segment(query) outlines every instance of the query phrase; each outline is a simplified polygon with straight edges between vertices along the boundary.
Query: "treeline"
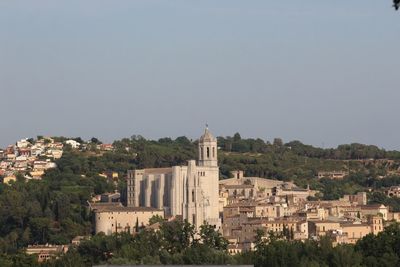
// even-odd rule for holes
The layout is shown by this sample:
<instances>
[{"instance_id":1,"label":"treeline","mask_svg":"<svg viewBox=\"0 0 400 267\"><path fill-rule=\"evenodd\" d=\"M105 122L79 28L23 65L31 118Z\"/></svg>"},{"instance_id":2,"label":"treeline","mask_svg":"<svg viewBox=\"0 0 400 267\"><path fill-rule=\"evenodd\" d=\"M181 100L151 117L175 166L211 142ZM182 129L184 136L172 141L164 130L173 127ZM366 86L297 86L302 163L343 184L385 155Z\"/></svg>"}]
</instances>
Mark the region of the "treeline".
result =
<instances>
[{"instance_id":1,"label":"treeline","mask_svg":"<svg viewBox=\"0 0 400 267\"><path fill-rule=\"evenodd\" d=\"M49 263L48 266L92 266L96 264L147 264L211 264L215 263L224 264L229 264L234 262L232 258L227 252L227 247L228 243L219 232L215 231L214 227L206 224L200 227L199 232L196 232L194 226L185 221L174 220L170 222L162 221L159 231L148 229L143 229L134 235L126 233L116 234L112 236L107 236L100 234L95 236L90 240L84 241L77 247L69 251L65 256L58 260Z\"/></svg>"},{"instance_id":2,"label":"treeline","mask_svg":"<svg viewBox=\"0 0 400 267\"><path fill-rule=\"evenodd\" d=\"M246 139L242 139L239 133L237 133L232 137L229 136L225 137L218 137L218 142L219 146L223 151L243 153L250 153L283 152L289 150L297 155L307 157L325 159L348 160L373 159L400 159L400 151L387 151L376 146L372 145L367 145L356 143L340 145L336 148L330 148L326 149L304 144L299 141L292 141L285 144L281 138L275 138L272 143L259 139L254 139L250 138Z\"/></svg>"},{"instance_id":3,"label":"treeline","mask_svg":"<svg viewBox=\"0 0 400 267\"><path fill-rule=\"evenodd\" d=\"M400 228L399 224L390 225L382 232L376 236L369 234L354 245L341 245L333 246L329 236L323 237L318 241L311 240L301 241L290 241L278 238L274 234L270 234L268 238L260 238L265 234L259 231L255 243L255 250L241 253L234 255L230 255L227 246L227 241L210 226L203 226L198 236L194 234L193 226L185 222L174 221L162 223L159 231L149 230L144 229L135 235L124 233L111 236L97 235L90 240L84 241L77 247L72 247L66 255L39 265L35 263L34 258L21 253L11 256L4 255L0 256L0 266L9 266L72 266L76 267L85 266L92 266L98 264L129 264L133 265L140 264L146 265L161 264L169 264L173 265L184 264L212 265L253 264L257 267L290 267L294 266L315 267L321 266L332 267L357 266L373 267L384 266L390 267L400 266Z\"/></svg>"},{"instance_id":4,"label":"treeline","mask_svg":"<svg viewBox=\"0 0 400 267\"><path fill-rule=\"evenodd\" d=\"M249 140L252 148L265 145L271 147L260 153L233 153L220 149L218 153L221 179L231 176L230 172L234 170L244 170L246 176L254 176L287 181L293 181L299 186L304 188L308 185L313 189L319 190L323 193L319 198L324 199L337 199L345 194L352 194L359 191L363 191L367 188L380 188L398 184L400 181L390 178L380 179L381 176L387 176L389 170L396 170L400 165L399 161L392 161L389 166L385 163L365 162L356 160L350 161L336 160L313 157L302 156L292 150L280 140L275 140L273 144L266 144L263 140L242 139L238 133L232 140L245 143ZM92 176L107 170L118 171L121 177L125 177L127 169L143 168L166 167L177 165L186 164L186 160L197 158L197 141L192 141L185 137L179 137L175 139L165 138L157 140L147 140L139 135L113 142L114 151L96 154L91 153L87 154L71 151L65 154L60 163L66 162L66 168L73 168L74 172ZM319 180L315 178L319 171L336 171L339 170L349 171L352 175L340 181L332 181L328 179ZM219 146L225 146L224 140L219 136ZM121 192L124 192L123 182L121 184ZM58 167L63 171L63 163Z\"/></svg>"},{"instance_id":5,"label":"treeline","mask_svg":"<svg viewBox=\"0 0 400 267\"><path fill-rule=\"evenodd\" d=\"M219 154L218 152L220 169L222 178L230 177L230 172L237 169L244 170L247 176L256 176L283 180L312 179L321 171L349 171L364 174L371 177L386 176L389 170L397 170L400 166L400 151L386 151L377 147L358 144L342 145L335 149L324 149L302 144L298 141L294 141L284 144L281 139L276 138L273 143L265 142L261 139L242 139L238 132L232 137L218 137ZM175 139L167 138L162 138L158 140L147 140L141 136L133 136L129 138L124 138L113 143L115 150L111 152L102 153L98 151L98 155L87 154L87 164L83 169L98 172L106 170L118 171L123 176L127 169L165 167L186 164L187 160L197 158L197 140L193 141L183 136ZM369 161L364 159L382 159L384 158L396 159L392 161Z\"/></svg>"},{"instance_id":6,"label":"treeline","mask_svg":"<svg viewBox=\"0 0 400 267\"><path fill-rule=\"evenodd\" d=\"M230 177L230 172L237 169L244 170L247 176L256 176L282 180L313 179L321 171L337 171L341 170L364 173L368 177L386 176L388 170L395 170L400 167L400 161L396 160L392 162L387 167L387 162L362 161L357 159L386 158L400 159L400 151L388 152L373 146L353 144L340 146L336 149L325 149L317 148L295 141L284 144L282 140L277 138L273 143L265 142L260 139L243 139L237 132L233 137L218 137L219 154L218 152L220 169L222 178ZM100 168L106 167L123 173L128 168L166 167L175 165L186 164L187 160L197 158L197 141L193 141L183 136L175 139L167 138L162 138L158 140L147 140L140 136L132 136L132 138L127 138L114 142L115 151L106 153L103 158L94 158ZM348 159L352 161L344 162Z\"/></svg>"}]
</instances>

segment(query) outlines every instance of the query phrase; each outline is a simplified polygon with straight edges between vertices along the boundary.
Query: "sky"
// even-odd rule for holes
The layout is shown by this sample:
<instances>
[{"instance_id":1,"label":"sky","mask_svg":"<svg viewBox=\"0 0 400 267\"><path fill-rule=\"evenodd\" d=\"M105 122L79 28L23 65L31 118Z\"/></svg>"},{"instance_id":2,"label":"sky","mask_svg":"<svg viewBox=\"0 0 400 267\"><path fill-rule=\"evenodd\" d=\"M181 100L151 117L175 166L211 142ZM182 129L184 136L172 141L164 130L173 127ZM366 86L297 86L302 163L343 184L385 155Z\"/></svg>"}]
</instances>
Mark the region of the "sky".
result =
<instances>
[{"instance_id":1,"label":"sky","mask_svg":"<svg viewBox=\"0 0 400 267\"><path fill-rule=\"evenodd\" d=\"M238 131L242 137L261 138L269 141L278 136L285 142L295 140L321 147L335 147L339 144L356 142L375 145L388 149L400 149L400 96L399 75L400 12L395 12L389 0L286 1L254 0L146 0L26 1L0 1L0 148L22 138L40 135L90 138L94 136L106 142L138 134L150 139L165 137L187 136L194 139L201 135L206 123L215 136L231 136Z\"/></svg>"}]
</instances>

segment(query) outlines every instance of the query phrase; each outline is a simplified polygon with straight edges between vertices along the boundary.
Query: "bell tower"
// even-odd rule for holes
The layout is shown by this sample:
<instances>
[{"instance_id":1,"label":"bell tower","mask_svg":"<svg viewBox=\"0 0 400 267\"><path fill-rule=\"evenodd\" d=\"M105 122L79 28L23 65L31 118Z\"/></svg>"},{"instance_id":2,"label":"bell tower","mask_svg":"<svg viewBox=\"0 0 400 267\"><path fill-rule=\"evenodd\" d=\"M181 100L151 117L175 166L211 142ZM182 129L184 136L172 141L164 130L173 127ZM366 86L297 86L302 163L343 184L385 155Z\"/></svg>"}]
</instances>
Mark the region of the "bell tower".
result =
<instances>
[{"instance_id":1,"label":"bell tower","mask_svg":"<svg viewBox=\"0 0 400 267\"><path fill-rule=\"evenodd\" d=\"M207 124L203 135L200 137L199 142L198 155L199 153L198 161L199 159L199 166L211 166L216 167L218 166L217 153L217 139L210 133Z\"/></svg>"}]
</instances>

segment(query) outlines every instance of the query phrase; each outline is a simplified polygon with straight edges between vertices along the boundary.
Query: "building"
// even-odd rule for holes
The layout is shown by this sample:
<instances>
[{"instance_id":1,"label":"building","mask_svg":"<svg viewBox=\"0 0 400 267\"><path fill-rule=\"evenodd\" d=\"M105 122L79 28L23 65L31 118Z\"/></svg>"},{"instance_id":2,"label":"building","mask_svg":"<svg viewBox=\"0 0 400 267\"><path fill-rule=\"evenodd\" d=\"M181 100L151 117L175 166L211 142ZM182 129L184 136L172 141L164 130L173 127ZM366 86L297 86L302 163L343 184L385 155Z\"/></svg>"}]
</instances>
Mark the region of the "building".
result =
<instances>
[{"instance_id":1,"label":"building","mask_svg":"<svg viewBox=\"0 0 400 267\"><path fill-rule=\"evenodd\" d=\"M16 142L16 146L19 148L26 148L32 144L28 141L28 138L24 138L26 139L21 139L21 140Z\"/></svg>"},{"instance_id":2,"label":"building","mask_svg":"<svg viewBox=\"0 0 400 267\"><path fill-rule=\"evenodd\" d=\"M318 237L328 235L335 237L334 240L337 243L350 243L354 244L360 239L364 237L369 234L373 234L375 235L383 231L383 220L381 216L370 216L366 222L354 221L355 222L339 221L309 221L309 231L310 237Z\"/></svg>"},{"instance_id":3,"label":"building","mask_svg":"<svg viewBox=\"0 0 400 267\"><path fill-rule=\"evenodd\" d=\"M102 232L108 235L115 233L126 232L133 233L137 231L136 227L143 227L149 225L149 220L154 216L159 216L164 217L164 210L147 207L125 207L118 203L101 203L97 204L91 204L91 209L94 213L95 225L95 234Z\"/></svg>"},{"instance_id":4,"label":"building","mask_svg":"<svg viewBox=\"0 0 400 267\"><path fill-rule=\"evenodd\" d=\"M77 149L82 145L80 143L72 139L65 141L66 145L70 145L72 147L70 148Z\"/></svg>"},{"instance_id":5,"label":"building","mask_svg":"<svg viewBox=\"0 0 400 267\"><path fill-rule=\"evenodd\" d=\"M400 198L400 186L392 186L387 190L385 192L388 197L396 197Z\"/></svg>"},{"instance_id":6,"label":"building","mask_svg":"<svg viewBox=\"0 0 400 267\"><path fill-rule=\"evenodd\" d=\"M358 192L357 194L353 195L344 195L342 199L341 197L339 200L340 201L350 202L351 204L366 205L367 205L367 193L365 192Z\"/></svg>"},{"instance_id":7,"label":"building","mask_svg":"<svg viewBox=\"0 0 400 267\"><path fill-rule=\"evenodd\" d=\"M90 238L90 236L78 236L74 237L71 241L71 245L78 246L79 246L81 242L85 240L89 240Z\"/></svg>"},{"instance_id":8,"label":"building","mask_svg":"<svg viewBox=\"0 0 400 267\"><path fill-rule=\"evenodd\" d=\"M51 245L48 244L44 245L36 245L28 246L26 249L26 254L30 255L35 254L37 255L37 259L39 263L46 261L52 258L58 258L61 254L65 254L68 250L68 245Z\"/></svg>"},{"instance_id":9,"label":"building","mask_svg":"<svg viewBox=\"0 0 400 267\"><path fill-rule=\"evenodd\" d=\"M344 171L330 171L332 172L324 171L320 171L322 172L318 172L318 178L320 179L326 177L332 179L342 179L346 176L350 174L349 173Z\"/></svg>"},{"instance_id":10,"label":"building","mask_svg":"<svg viewBox=\"0 0 400 267\"><path fill-rule=\"evenodd\" d=\"M371 215L373 216L377 215L381 215L382 217L385 221L389 219L388 218L389 208L382 204L374 204L370 205L360 206L361 208L361 213L365 216Z\"/></svg>"},{"instance_id":11,"label":"building","mask_svg":"<svg viewBox=\"0 0 400 267\"><path fill-rule=\"evenodd\" d=\"M17 177L13 174L9 175L8 175L3 178L3 183L6 184L10 184L11 182L15 182L17 179Z\"/></svg>"},{"instance_id":12,"label":"building","mask_svg":"<svg viewBox=\"0 0 400 267\"><path fill-rule=\"evenodd\" d=\"M164 209L166 215L176 216L180 215L191 224L195 225L197 229L205 222L218 228L220 227L219 210L219 170L217 158L217 140L206 127L203 135L199 138L198 153L198 163L194 160L189 160L187 166L174 166L170 168L164 168L133 170L128 171L127 192L127 203L128 207L151 207L159 209Z\"/></svg>"},{"instance_id":13,"label":"building","mask_svg":"<svg viewBox=\"0 0 400 267\"><path fill-rule=\"evenodd\" d=\"M115 202L120 202L120 197L121 197L119 192L115 191L114 193L105 193L101 194L100 198L100 202L106 203Z\"/></svg>"},{"instance_id":14,"label":"building","mask_svg":"<svg viewBox=\"0 0 400 267\"><path fill-rule=\"evenodd\" d=\"M112 151L114 149L112 144L101 144L97 147L101 150L104 151Z\"/></svg>"},{"instance_id":15,"label":"building","mask_svg":"<svg viewBox=\"0 0 400 267\"><path fill-rule=\"evenodd\" d=\"M392 221L399 222L400 224L400 212L389 212L388 219L388 221Z\"/></svg>"}]
</instances>

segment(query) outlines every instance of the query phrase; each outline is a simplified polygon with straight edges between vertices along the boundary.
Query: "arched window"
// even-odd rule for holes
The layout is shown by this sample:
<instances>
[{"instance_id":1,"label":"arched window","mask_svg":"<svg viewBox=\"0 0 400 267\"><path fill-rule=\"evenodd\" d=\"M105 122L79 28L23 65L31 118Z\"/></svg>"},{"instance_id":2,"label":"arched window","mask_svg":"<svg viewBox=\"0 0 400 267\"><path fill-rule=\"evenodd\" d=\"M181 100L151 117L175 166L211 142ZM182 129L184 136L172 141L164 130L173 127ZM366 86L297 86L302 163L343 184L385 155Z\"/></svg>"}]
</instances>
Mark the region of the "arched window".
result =
<instances>
[{"instance_id":1,"label":"arched window","mask_svg":"<svg viewBox=\"0 0 400 267\"><path fill-rule=\"evenodd\" d=\"M193 189L192 192L192 202L195 202L195 194Z\"/></svg>"},{"instance_id":2,"label":"arched window","mask_svg":"<svg viewBox=\"0 0 400 267\"><path fill-rule=\"evenodd\" d=\"M202 160L203 159L204 151L203 147L201 147L200 160Z\"/></svg>"},{"instance_id":3,"label":"arched window","mask_svg":"<svg viewBox=\"0 0 400 267\"><path fill-rule=\"evenodd\" d=\"M211 148L207 147L207 158L210 158L210 149Z\"/></svg>"},{"instance_id":4,"label":"arched window","mask_svg":"<svg viewBox=\"0 0 400 267\"><path fill-rule=\"evenodd\" d=\"M214 159L215 157L215 147L213 147L212 150L212 155Z\"/></svg>"}]
</instances>

